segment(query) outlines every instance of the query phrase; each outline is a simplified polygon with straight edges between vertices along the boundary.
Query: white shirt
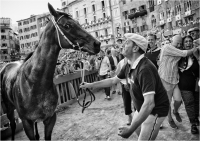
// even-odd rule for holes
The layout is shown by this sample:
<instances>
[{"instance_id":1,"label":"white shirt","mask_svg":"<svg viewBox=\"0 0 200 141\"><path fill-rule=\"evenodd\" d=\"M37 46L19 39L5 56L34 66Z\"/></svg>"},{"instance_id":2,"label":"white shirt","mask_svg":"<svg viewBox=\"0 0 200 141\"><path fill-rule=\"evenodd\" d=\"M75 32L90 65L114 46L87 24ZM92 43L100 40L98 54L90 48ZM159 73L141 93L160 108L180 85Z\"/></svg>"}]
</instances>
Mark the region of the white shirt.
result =
<instances>
[{"instance_id":1,"label":"white shirt","mask_svg":"<svg viewBox=\"0 0 200 141\"><path fill-rule=\"evenodd\" d=\"M109 63L109 58L106 56L105 56L102 61L100 65L102 66L100 66L99 75L106 75L108 70L110 70L109 65L110 61Z\"/></svg>"}]
</instances>

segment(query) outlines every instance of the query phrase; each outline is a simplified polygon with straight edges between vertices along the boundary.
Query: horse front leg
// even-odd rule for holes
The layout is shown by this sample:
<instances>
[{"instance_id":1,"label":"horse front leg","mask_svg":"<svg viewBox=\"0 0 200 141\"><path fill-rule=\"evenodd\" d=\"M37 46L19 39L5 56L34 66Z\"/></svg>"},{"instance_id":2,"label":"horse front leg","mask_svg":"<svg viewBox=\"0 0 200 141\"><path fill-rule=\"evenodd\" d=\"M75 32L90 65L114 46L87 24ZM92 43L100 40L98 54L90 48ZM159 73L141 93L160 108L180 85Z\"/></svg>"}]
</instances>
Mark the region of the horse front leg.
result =
<instances>
[{"instance_id":1,"label":"horse front leg","mask_svg":"<svg viewBox=\"0 0 200 141\"><path fill-rule=\"evenodd\" d=\"M45 132L44 130L45 134L45 140L48 141L46 140L51 140L51 136L53 129L54 126L56 121L56 113L54 113L53 116L48 118L44 121L43 121L45 128Z\"/></svg>"},{"instance_id":2,"label":"horse front leg","mask_svg":"<svg viewBox=\"0 0 200 141\"><path fill-rule=\"evenodd\" d=\"M14 108L13 110L9 110L7 114L8 119L10 120L10 124L12 132L12 140L14 140L15 133L16 127L16 125L14 113Z\"/></svg>"},{"instance_id":3,"label":"horse front leg","mask_svg":"<svg viewBox=\"0 0 200 141\"><path fill-rule=\"evenodd\" d=\"M35 122L35 136L36 140L39 140L40 136L39 135L37 126L37 122Z\"/></svg>"},{"instance_id":4,"label":"horse front leg","mask_svg":"<svg viewBox=\"0 0 200 141\"><path fill-rule=\"evenodd\" d=\"M26 135L27 135L30 140L36 140L34 133L34 122L30 120L25 120L23 119L22 121L24 130L25 130Z\"/></svg>"}]
</instances>

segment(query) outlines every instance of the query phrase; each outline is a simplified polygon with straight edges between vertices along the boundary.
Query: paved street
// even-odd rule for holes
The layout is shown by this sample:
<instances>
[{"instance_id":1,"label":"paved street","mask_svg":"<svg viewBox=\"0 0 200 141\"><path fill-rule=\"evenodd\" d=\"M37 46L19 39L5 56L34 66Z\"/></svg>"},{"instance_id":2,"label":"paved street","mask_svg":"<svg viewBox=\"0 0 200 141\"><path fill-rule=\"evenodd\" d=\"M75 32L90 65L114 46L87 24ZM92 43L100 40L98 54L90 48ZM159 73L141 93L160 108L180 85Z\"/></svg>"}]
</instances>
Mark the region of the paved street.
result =
<instances>
[{"instance_id":1,"label":"paved street","mask_svg":"<svg viewBox=\"0 0 200 141\"><path fill-rule=\"evenodd\" d=\"M58 113L57 121L53 131L52 138L54 140L122 140L124 139L117 135L118 128L126 123L127 118L124 113L123 105L121 95L116 94L112 96L112 100L108 101L104 99L105 95L101 92L96 92L96 101L92 103L92 104L82 115L81 109L78 103L74 103L68 106L62 111ZM183 120L180 124L176 122L180 128L177 130L171 129L165 120L163 125L163 129L160 130L157 140L165 140L169 141L176 140L199 140L198 135L194 135L190 134L190 126L183 104L180 109L180 113ZM23 131L15 135L17 140L26 140L28 139ZM44 139L43 128L43 124L39 122L39 129L40 139ZM125 140L138 140L135 132L130 138Z\"/></svg>"}]
</instances>

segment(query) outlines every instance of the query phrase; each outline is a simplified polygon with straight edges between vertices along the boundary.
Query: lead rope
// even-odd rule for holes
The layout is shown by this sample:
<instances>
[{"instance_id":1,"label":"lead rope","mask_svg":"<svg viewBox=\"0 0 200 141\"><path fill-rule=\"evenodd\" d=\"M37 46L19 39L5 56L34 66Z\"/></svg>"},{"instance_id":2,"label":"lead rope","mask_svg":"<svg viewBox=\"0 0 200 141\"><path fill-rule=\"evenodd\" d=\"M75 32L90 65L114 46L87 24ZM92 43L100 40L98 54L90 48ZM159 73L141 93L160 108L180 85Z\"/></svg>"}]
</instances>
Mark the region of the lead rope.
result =
<instances>
[{"instance_id":1,"label":"lead rope","mask_svg":"<svg viewBox=\"0 0 200 141\"><path fill-rule=\"evenodd\" d=\"M83 89L79 88L78 93L79 94L75 94L76 96L77 101L78 103L82 108L82 113L83 113L85 109L89 107L94 100L95 102L95 95L89 90L91 89L85 88L87 89ZM85 68L83 64L83 69L81 69L81 84L84 84L85 72ZM85 93L83 100L83 104L80 103L78 96L80 96L81 90L83 90L84 95ZM90 101L88 101L85 103L87 92L89 93L90 97ZM72 99L74 99L73 97Z\"/></svg>"}]
</instances>

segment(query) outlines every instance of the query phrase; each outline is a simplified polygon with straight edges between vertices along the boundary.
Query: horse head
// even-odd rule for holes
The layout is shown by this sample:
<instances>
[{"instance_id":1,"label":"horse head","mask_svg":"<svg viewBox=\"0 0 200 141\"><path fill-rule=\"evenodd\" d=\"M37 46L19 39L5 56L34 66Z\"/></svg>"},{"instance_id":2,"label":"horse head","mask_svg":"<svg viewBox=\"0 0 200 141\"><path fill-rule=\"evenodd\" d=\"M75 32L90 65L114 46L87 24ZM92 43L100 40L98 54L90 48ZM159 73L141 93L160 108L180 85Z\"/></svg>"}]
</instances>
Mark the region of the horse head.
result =
<instances>
[{"instance_id":1,"label":"horse head","mask_svg":"<svg viewBox=\"0 0 200 141\"><path fill-rule=\"evenodd\" d=\"M72 49L85 51L91 54L95 54L99 53L101 43L86 31L81 27L81 25L68 14L63 12L57 11L53 8L51 4L48 3L48 6L50 14L52 15L51 20L53 23L56 29L57 35L58 43L61 48L70 48Z\"/></svg>"}]
</instances>

